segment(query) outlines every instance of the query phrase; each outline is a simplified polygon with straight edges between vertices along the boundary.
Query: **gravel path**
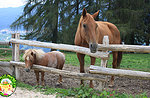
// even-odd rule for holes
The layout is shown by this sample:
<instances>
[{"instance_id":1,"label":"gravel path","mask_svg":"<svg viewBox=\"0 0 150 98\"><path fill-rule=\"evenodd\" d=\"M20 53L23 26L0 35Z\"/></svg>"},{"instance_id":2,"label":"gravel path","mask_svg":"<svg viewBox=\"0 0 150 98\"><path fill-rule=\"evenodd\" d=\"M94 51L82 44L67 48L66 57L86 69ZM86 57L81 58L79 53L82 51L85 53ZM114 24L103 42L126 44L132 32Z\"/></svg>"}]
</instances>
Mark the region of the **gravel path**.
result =
<instances>
[{"instance_id":1,"label":"gravel path","mask_svg":"<svg viewBox=\"0 0 150 98\"><path fill-rule=\"evenodd\" d=\"M17 87L15 92L9 97L7 98L54 98L57 96L55 95L44 95L39 92L30 91L26 89Z\"/></svg>"}]
</instances>

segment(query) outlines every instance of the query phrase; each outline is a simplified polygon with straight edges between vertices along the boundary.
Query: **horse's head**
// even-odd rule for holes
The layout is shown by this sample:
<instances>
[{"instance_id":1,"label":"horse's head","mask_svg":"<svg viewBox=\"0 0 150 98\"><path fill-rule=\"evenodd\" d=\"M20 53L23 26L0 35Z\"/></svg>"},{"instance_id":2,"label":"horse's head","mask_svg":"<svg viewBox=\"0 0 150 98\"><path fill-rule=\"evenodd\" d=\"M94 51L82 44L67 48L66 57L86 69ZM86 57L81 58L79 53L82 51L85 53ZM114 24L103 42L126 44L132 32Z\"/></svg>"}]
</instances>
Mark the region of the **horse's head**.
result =
<instances>
[{"instance_id":1,"label":"horse's head","mask_svg":"<svg viewBox=\"0 0 150 98\"><path fill-rule=\"evenodd\" d=\"M79 23L80 27L80 30L81 36L89 45L90 50L93 54L94 53L98 50L98 39L96 30L98 26L98 25L94 19L95 17L96 19L96 17L99 13L99 11L98 11L92 15L88 13L87 12L85 8L84 7L80 21L80 25Z\"/></svg>"},{"instance_id":2,"label":"horse's head","mask_svg":"<svg viewBox=\"0 0 150 98\"><path fill-rule=\"evenodd\" d=\"M35 57L36 59L35 55L36 56L32 51L30 54L25 57L25 71L28 72L29 72L32 67L34 62L35 62Z\"/></svg>"}]
</instances>

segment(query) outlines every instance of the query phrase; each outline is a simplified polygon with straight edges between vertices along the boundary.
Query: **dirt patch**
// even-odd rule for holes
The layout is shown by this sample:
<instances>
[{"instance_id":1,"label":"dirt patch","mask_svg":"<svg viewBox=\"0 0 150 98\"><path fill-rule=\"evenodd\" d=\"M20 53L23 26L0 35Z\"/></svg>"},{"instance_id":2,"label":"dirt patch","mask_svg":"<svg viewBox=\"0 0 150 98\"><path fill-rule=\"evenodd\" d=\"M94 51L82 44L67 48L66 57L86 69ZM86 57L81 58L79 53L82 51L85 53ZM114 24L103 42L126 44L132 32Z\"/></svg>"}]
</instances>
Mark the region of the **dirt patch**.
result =
<instances>
[{"instance_id":1,"label":"dirt patch","mask_svg":"<svg viewBox=\"0 0 150 98\"><path fill-rule=\"evenodd\" d=\"M144 92L148 92L147 93L150 98L150 80L143 80L135 79L120 77L115 77L115 86L112 88L108 88L110 87L105 86L105 89L109 90L111 90L109 91L114 90L121 93L136 94L134 95L139 94L140 94ZM36 80L35 75L33 70L32 69L29 73L25 72L23 68L20 68L21 72L21 81L27 84L34 85L36 85ZM79 87L80 85L80 80L78 79L65 78L64 76L63 81L63 85L62 85L58 88L64 88L66 89L75 87ZM53 74L45 73L45 82L46 86L52 87L54 88L58 87L56 85L57 78L58 80L58 76L57 74ZM62 69L76 72L79 72L79 67L67 65L64 65L66 66ZM1 70L0 71L0 77L3 74L7 74L7 73ZM88 86L89 81L85 81L85 82ZM86 67L86 71L88 70ZM103 75L102 77L104 77ZM96 84L95 85L96 87Z\"/></svg>"}]
</instances>

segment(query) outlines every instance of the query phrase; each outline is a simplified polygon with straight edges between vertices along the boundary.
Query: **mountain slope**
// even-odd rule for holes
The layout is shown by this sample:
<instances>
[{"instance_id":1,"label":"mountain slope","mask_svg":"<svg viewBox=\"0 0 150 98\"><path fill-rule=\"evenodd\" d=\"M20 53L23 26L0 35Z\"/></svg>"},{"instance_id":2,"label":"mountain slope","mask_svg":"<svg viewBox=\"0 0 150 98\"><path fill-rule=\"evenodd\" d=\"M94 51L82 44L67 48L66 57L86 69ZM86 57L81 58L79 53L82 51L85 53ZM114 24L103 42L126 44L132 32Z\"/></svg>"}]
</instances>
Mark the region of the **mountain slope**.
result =
<instances>
[{"instance_id":1,"label":"mountain slope","mask_svg":"<svg viewBox=\"0 0 150 98\"><path fill-rule=\"evenodd\" d=\"M9 28L9 27L11 24L12 23L22 14L23 10L23 6L19 7L13 8L12 7L6 8L0 8L0 30L4 29Z\"/></svg>"}]
</instances>

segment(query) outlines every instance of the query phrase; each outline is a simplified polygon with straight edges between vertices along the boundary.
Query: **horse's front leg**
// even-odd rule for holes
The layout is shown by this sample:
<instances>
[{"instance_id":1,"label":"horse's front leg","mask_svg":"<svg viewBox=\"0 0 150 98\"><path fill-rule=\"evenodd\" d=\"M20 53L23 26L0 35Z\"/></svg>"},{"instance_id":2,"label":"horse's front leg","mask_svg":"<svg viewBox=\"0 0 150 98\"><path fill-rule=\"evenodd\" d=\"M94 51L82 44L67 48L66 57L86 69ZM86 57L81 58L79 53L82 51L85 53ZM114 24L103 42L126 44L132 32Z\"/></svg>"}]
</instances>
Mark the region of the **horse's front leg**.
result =
<instances>
[{"instance_id":1,"label":"horse's front leg","mask_svg":"<svg viewBox=\"0 0 150 98\"><path fill-rule=\"evenodd\" d=\"M37 84L35 85L39 85L39 71L35 70L34 71L36 76Z\"/></svg>"},{"instance_id":2,"label":"horse's front leg","mask_svg":"<svg viewBox=\"0 0 150 98\"><path fill-rule=\"evenodd\" d=\"M43 71L41 71L41 76L42 86L45 86L44 77L45 72Z\"/></svg>"},{"instance_id":3,"label":"horse's front leg","mask_svg":"<svg viewBox=\"0 0 150 98\"><path fill-rule=\"evenodd\" d=\"M84 69L84 60L85 54L83 54L77 53L77 56L80 63L80 73L84 73L85 72ZM83 85L83 80L81 80L81 85Z\"/></svg>"},{"instance_id":4,"label":"horse's front leg","mask_svg":"<svg viewBox=\"0 0 150 98\"><path fill-rule=\"evenodd\" d=\"M91 65L95 65L96 58L94 57L90 57L91 59ZM90 80L90 88L93 88L94 86L92 80Z\"/></svg>"}]
</instances>

